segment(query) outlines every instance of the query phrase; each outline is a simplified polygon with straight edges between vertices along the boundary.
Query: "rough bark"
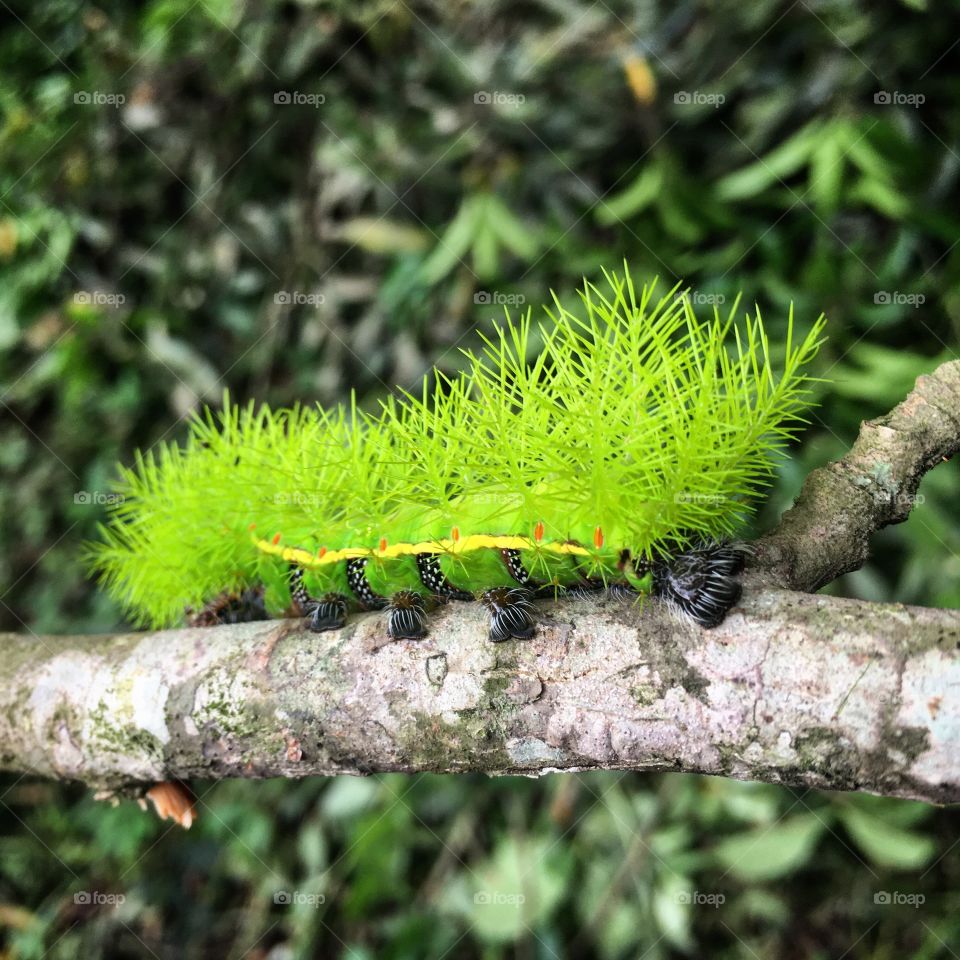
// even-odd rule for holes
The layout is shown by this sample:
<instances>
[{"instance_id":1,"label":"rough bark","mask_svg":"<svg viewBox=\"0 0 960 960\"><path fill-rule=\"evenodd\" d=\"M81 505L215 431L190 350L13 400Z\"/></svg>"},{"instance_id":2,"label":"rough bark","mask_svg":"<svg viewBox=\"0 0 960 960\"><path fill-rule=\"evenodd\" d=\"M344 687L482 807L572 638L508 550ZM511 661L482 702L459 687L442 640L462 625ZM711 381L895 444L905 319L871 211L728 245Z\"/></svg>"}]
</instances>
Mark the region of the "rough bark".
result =
<instances>
[{"instance_id":1,"label":"rough bark","mask_svg":"<svg viewBox=\"0 0 960 960\"><path fill-rule=\"evenodd\" d=\"M906 518L922 474L960 448L960 361L920 378L910 396L886 417L866 423L848 456L811 474L780 526L759 541L744 600L718 629L703 631L650 604L645 610L611 600L544 604L541 629L533 641L491 645L480 605L454 603L431 617L431 635L424 641L386 642L380 616L359 617L341 632L319 635L306 633L300 620L100 637L0 636L0 769L29 771L118 791L171 778L254 777L425 770L537 775L548 771L601 769L678 770L948 802L960 799L960 612L827 598L779 589L812 590L863 563L873 531Z\"/></svg>"},{"instance_id":2,"label":"rough bark","mask_svg":"<svg viewBox=\"0 0 960 960\"><path fill-rule=\"evenodd\" d=\"M13 634L0 639L5 655L0 674L0 766L112 788L173 778L268 777L394 771L484 771L491 774L538 774L559 770L617 769L690 771L834 789L856 789L939 802L960 801L960 612L868 603L773 590L752 591L722 626L708 632L675 620L667 611L610 600L544 604L542 628L532 642L488 643L484 613L475 605L452 605L435 617L427 640L384 642L381 617L364 615L342 631L320 635L304 632L298 620L108 637L34 639Z\"/></svg>"},{"instance_id":3,"label":"rough bark","mask_svg":"<svg viewBox=\"0 0 960 960\"><path fill-rule=\"evenodd\" d=\"M780 587L808 591L816 590L843 574L859 568L868 558L870 537L880 528L907 520L922 477L929 469L960 451L960 361L953 361L940 365L931 375L919 377L914 390L888 415L863 423L857 441L843 458L810 473L793 508L784 514L779 526L756 542L755 573L759 581Z\"/></svg>"}]
</instances>

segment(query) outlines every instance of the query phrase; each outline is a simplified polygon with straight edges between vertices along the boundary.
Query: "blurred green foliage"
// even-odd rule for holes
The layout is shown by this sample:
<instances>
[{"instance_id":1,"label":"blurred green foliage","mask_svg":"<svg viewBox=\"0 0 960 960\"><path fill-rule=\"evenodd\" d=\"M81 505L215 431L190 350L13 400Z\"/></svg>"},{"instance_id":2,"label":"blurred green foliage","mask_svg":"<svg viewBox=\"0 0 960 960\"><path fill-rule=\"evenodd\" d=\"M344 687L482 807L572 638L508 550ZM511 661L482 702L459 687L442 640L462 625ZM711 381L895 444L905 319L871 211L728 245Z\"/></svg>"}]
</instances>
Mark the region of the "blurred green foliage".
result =
<instances>
[{"instance_id":1,"label":"blurred green foliage","mask_svg":"<svg viewBox=\"0 0 960 960\"><path fill-rule=\"evenodd\" d=\"M0 887L6 900L30 905L17 911L0 901L10 955L27 960L71 960L75 957L272 957L350 956L354 958L467 957L805 957L947 957L960 932L957 858L943 856L953 841L947 816L924 804L854 795L827 797L808 791L688 776L645 777L613 774L556 776L540 781L436 776L222 783L201 788L200 819L189 834L141 813L133 803L110 808L46 782L15 785L6 792L4 817L30 826L0 841Z\"/></svg>"},{"instance_id":2,"label":"blurred green foliage","mask_svg":"<svg viewBox=\"0 0 960 960\"><path fill-rule=\"evenodd\" d=\"M505 305L534 305L627 258L635 274L685 280L704 309L744 291L776 331L792 300L802 323L825 311L832 321L819 372L831 380L804 443L784 465L758 527L773 524L811 468L843 453L863 420L889 410L920 375L956 353L960 319L958 83L948 67L958 4L817 2L693 3L316 2L152 0L141 5L45 0L6 7L0 40L0 616L4 628L42 632L112 629L119 612L86 582L76 562L78 542L93 535L114 463L163 438L182 435L182 417L229 386L234 397L333 402L355 387L364 404L417 380L435 362L446 368ZM10 778L0 785L0 950L13 957L134 956L388 956L648 956L947 957L958 932L950 815L916 805L679 777L610 776L525 782L445 778L219 785L202 788L201 823L186 837L127 806L111 810L72 790ZM829 588L852 596L960 606L960 533L955 462L929 474L909 522L876 536L872 563ZM76 890L124 893L125 904L103 908L73 903ZM324 894L325 903L274 904L273 893L289 889ZM873 901L881 890L926 897L923 906Z\"/></svg>"}]
</instances>

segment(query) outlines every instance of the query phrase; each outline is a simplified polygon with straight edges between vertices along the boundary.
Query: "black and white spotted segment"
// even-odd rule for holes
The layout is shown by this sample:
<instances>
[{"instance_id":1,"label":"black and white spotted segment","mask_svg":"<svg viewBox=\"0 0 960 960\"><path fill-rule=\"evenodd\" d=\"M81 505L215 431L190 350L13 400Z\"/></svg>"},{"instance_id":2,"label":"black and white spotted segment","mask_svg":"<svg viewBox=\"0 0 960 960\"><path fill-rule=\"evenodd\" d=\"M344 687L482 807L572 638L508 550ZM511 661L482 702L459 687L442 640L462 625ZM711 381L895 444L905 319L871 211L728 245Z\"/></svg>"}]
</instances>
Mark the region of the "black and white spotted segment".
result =
<instances>
[{"instance_id":1,"label":"black and white spotted segment","mask_svg":"<svg viewBox=\"0 0 960 960\"><path fill-rule=\"evenodd\" d=\"M523 563L520 550L507 548L499 551L511 577L520 585L532 590L538 589L543 585L533 579Z\"/></svg>"},{"instance_id":2,"label":"black and white spotted segment","mask_svg":"<svg viewBox=\"0 0 960 960\"><path fill-rule=\"evenodd\" d=\"M308 615L316 601L311 598L304 585L303 572L302 568L292 563L289 570L289 578L291 597L304 615Z\"/></svg>"},{"instance_id":3,"label":"black and white spotted segment","mask_svg":"<svg viewBox=\"0 0 960 960\"><path fill-rule=\"evenodd\" d=\"M441 568L438 555L431 553L417 553L416 558L418 571L421 582L432 595L443 600L451 599L469 601L474 599L474 595L470 592L459 589L448 580Z\"/></svg>"},{"instance_id":4,"label":"black and white spotted segment","mask_svg":"<svg viewBox=\"0 0 960 960\"><path fill-rule=\"evenodd\" d=\"M384 609L388 603L388 599L374 592L367 579L365 569L369 559L365 557L358 558L351 558L346 561L346 570L348 585L362 608L369 610L377 610Z\"/></svg>"}]
</instances>

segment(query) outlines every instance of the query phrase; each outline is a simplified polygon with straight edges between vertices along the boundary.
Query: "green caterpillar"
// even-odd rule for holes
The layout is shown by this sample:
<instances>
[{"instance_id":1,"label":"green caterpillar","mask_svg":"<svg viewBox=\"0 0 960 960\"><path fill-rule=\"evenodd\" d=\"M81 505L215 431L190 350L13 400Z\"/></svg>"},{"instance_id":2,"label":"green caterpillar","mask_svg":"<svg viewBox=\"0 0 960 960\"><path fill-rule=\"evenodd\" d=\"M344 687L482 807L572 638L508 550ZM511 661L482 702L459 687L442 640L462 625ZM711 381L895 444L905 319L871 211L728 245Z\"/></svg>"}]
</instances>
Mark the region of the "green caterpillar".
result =
<instances>
[{"instance_id":1,"label":"green caterpillar","mask_svg":"<svg viewBox=\"0 0 960 960\"><path fill-rule=\"evenodd\" d=\"M792 312L776 372L759 313L736 327L733 314L697 319L689 297L676 288L655 299L653 283L637 291L627 271L605 275L604 287L586 284L574 309L557 301L538 325L528 315L496 326L479 353L465 352L466 370L450 378L436 370L418 394L390 398L375 415L360 412L355 404L330 410L225 405L221 413L196 415L185 447L165 446L123 469L112 514L87 559L106 586L142 625L169 626L193 608L195 624L299 612L316 631L342 627L351 609L387 609L387 633L395 638L423 637L430 607L451 600L481 600L490 612L490 639L497 641L533 635L536 597L607 588L627 596L654 594L707 626L718 624L739 597L744 550L728 541L772 471L771 460L793 435L812 399L807 366L821 343L823 316L795 343Z\"/></svg>"}]
</instances>

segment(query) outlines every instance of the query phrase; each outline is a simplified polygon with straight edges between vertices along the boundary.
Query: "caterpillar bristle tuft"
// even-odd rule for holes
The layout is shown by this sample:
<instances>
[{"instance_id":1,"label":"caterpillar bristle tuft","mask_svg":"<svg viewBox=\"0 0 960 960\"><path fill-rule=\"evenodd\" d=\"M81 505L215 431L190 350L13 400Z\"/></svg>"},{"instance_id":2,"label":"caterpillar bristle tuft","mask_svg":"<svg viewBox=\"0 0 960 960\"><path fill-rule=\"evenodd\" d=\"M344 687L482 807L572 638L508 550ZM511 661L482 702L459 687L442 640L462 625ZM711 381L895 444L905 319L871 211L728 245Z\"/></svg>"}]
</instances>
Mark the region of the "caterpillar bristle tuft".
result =
<instances>
[{"instance_id":1,"label":"caterpillar bristle tuft","mask_svg":"<svg viewBox=\"0 0 960 960\"><path fill-rule=\"evenodd\" d=\"M387 607L388 617L387 635L392 639L420 639L427 635L426 618L426 612L424 599L419 593L409 590L400 590L393 594Z\"/></svg>"},{"instance_id":2,"label":"caterpillar bristle tuft","mask_svg":"<svg viewBox=\"0 0 960 960\"><path fill-rule=\"evenodd\" d=\"M346 595L335 593L326 593L318 600L310 616L308 627L312 632L322 632L340 629L346 624L348 613L348 601Z\"/></svg>"},{"instance_id":3,"label":"caterpillar bristle tuft","mask_svg":"<svg viewBox=\"0 0 960 960\"><path fill-rule=\"evenodd\" d=\"M532 638L535 632L533 617L534 609L529 592L521 588L496 587L484 591L480 600L490 613L489 639L494 642L503 642L512 638L524 640Z\"/></svg>"}]
</instances>

